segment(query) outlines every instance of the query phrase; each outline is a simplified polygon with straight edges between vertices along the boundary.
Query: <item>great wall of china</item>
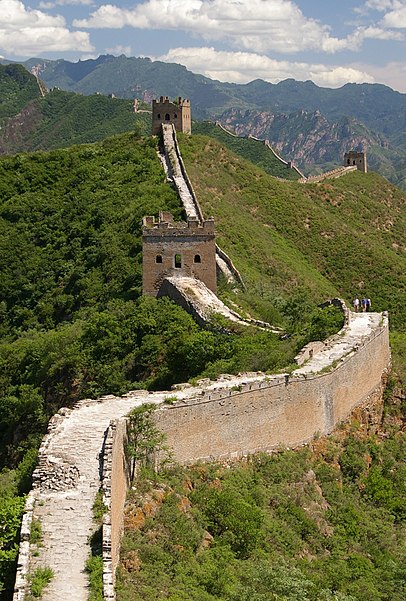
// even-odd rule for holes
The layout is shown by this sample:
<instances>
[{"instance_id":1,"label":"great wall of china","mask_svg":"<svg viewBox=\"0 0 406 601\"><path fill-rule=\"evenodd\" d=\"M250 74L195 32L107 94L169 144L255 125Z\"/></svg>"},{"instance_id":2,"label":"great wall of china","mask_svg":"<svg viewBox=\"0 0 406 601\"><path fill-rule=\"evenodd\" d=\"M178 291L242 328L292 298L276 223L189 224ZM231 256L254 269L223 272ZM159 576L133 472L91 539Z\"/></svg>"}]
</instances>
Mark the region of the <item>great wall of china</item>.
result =
<instances>
[{"instance_id":1,"label":"great wall of china","mask_svg":"<svg viewBox=\"0 0 406 601\"><path fill-rule=\"evenodd\" d=\"M92 507L101 486L106 512L103 519L103 594L106 601L115 600L114 575L118 563L124 504L129 481L125 455L126 415L135 407L147 402L157 404L154 419L167 438L175 459L182 463L213 460L232 460L259 451L270 452L283 446L296 447L305 444L317 434L328 434L358 406L367 411L382 395L391 360L390 356L388 319L385 313L353 313L346 311L345 325L339 333L326 341L312 344L304 349L297 361L301 366L291 373L268 375L257 373L223 377L214 382L201 382L199 386L178 385L175 390L152 393L145 391L130 392L122 397L106 396L99 399L84 399L70 409L61 409L50 421L48 431L40 447L38 465L34 473L32 491L28 494L21 532L21 543L13 601L24 601L27 596L29 574L39 567L49 566L55 574L42 596L43 601L87 601L89 592L85 565L90 553L89 539L97 528L93 521ZM166 166L169 177L177 169L186 176L184 168L174 165L173 156L180 166L181 158L174 134L164 153L170 159ZM30 545L30 530L33 519L41 521L43 536L42 545ZM198 204L191 187L183 180L175 184L183 201L181 189ZM169 404L165 400L175 396L177 402ZM194 219L201 218L195 205Z\"/></svg>"}]
</instances>

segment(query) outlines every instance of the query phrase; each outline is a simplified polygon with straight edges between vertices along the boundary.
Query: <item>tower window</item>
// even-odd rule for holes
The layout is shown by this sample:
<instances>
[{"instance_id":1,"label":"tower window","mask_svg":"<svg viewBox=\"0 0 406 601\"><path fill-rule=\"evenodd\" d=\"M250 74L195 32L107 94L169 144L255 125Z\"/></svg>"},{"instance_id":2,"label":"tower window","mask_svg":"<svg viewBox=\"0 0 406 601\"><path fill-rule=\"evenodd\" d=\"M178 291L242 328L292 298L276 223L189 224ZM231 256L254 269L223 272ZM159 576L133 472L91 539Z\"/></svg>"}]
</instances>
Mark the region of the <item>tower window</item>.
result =
<instances>
[{"instance_id":1,"label":"tower window","mask_svg":"<svg viewBox=\"0 0 406 601\"><path fill-rule=\"evenodd\" d=\"M181 255L176 253L174 261L175 263L175 268L176 268L180 269L182 266L182 262Z\"/></svg>"},{"instance_id":2,"label":"tower window","mask_svg":"<svg viewBox=\"0 0 406 601\"><path fill-rule=\"evenodd\" d=\"M162 119L161 118L161 114L159 112L157 115L158 120Z\"/></svg>"},{"instance_id":3,"label":"tower window","mask_svg":"<svg viewBox=\"0 0 406 601\"><path fill-rule=\"evenodd\" d=\"M165 116L165 120L168 121L170 120L170 115L167 113Z\"/></svg>"},{"instance_id":4,"label":"tower window","mask_svg":"<svg viewBox=\"0 0 406 601\"><path fill-rule=\"evenodd\" d=\"M201 263L201 256L198 254L197 253L194 257L194 263Z\"/></svg>"},{"instance_id":5,"label":"tower window","mask_svg":"<svg viewBox=\"0 0 406 601\"><path fill-rule=\"evenodd\" d=\"M175 112L174 116L175 120L177 118L177 114Z\"/></svg>"},{"instance_id":6,"label":"tower window","mask_svg":"<svg viewBox=\"0 0 406 601\"><path fill-rule=\"evenodd\" d=\"M157 255L155 260L157 264L162 264L163 260L162 255Z\"/></svg>"}]
</instances>

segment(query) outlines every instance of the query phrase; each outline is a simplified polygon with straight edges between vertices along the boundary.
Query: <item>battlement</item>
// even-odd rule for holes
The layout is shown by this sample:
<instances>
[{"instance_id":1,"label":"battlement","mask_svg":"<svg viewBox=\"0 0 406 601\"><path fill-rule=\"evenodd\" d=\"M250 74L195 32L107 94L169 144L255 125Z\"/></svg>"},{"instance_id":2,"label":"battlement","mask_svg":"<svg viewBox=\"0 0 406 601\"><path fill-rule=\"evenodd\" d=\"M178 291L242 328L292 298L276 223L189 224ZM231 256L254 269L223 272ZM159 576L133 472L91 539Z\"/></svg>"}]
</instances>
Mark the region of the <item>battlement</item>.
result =
<instances>
[{"instance_id":1,"label":"battlement","mask_svg":"<svg viewBox=\"0 0 406 601\"><path fill-rule=\"evenodd\" d=\"M358 151L352 150L345 153L344 156L344 166L356 166L358 170L362 171L363 173L367 173L368 170L367 165L366 151Z\"/></svg>"},{"instance_id":2,"label":"battlement","mask_svg":"<svg viewBox=\"0 0 406 601\"><path fill-rule=\"evenodd\" d=\"M157 220L154 216L145 216L143 219L143 236L147 237L150 236L154 237L159 236L184 236L190 234L196 236L200 236L215 235L214 223L214 219L210 218L201 222L196 219L188 219L187 222L175 222L171 213L167 212L160 212Z\"/></svg>"},{"instance_id":3,"label":"battlement","mask_svg":"<svg viewBox=\"0 0 406 601\"><path fill-rule=\"evenodd\" d=\"M161 96L159 100L154 99L152 102L152 135L159 135L161 130L162 124L173 124L177 132L191 133L191 108L189 99L185 99L179 96L179 97L171 102L168 96Z\"/></svg>"},{"instance_id":4,"label":"battlement","mask_svg":"<svg viewBox=\"0 0 406 601\"><path fill-rule=\"evenodd\" d=\"M212 291L216 293L216 259L215 226L213 218L200 222L196 219L190 219L186 222L175 222L171 213L162 211L157 219L151 215L143 218L142 236L143 240L143 293L154 296L158 296L163 281L167 278L176 276L196 278L201 281Z\"/></svg>"}]
</instances>

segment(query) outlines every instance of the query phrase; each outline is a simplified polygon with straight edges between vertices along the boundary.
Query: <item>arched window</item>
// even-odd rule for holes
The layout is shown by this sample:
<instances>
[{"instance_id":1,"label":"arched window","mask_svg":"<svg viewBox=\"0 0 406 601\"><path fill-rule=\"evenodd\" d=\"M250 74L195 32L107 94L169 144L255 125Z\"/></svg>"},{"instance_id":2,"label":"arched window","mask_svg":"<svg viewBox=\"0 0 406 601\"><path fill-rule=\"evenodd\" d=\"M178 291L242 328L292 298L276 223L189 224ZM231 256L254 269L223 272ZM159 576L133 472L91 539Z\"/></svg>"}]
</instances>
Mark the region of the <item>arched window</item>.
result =
<instances>
[{"instance_id":1,"label":"arched window","mask_svg":"<svg viewBox=\"0 0 406 601\"><path fill-rule=\"evenodd\" d=\"M157 119L160 120L161 119L161 115L159 112L157 115Z\"/></svg>"},{"instance_id":2,"label":"arched window","mask_svg":"<svg viewBox=\"0 0 406 601\"><path fill-rule=\"evenodd\" d=\"M353 165L356 165L356 161L354 159L353 161Z\"/></svg>"},{"instance_id":3,"label":"arched window","mask_svg":"<svg viewBox=\"0 0 406 601\"><path fill-rule=\"evenodd\" d=\"M157 264L162 264L163 260L162 255L157 255L155 260Z\"/></svg>"},{"instance_id":4,"label":"arched window","mask_svg":"<svg viewBox=\"0 0 406 601\"><path fill-rule=\"evenodd\" d=\"M180 269L182 266L182 261L181 256L180 254L176 254L174 258L175 268L176 268Z\"/></svg>"},{"instance_id":5,"label":"arched window","mask_svg":"<svg viewBox=\"0 0 406 601\"><path fill-rule=\"evenodd\" d=\"M194 263L201 263L201 256L198 254L197 253L194 257Z\"/></svg>"},{"instance_id":6,"label":"arched window","mask_svg":"<svg viewBox=\"0 0 406 601\"><path fill-rule=\"evenodd\" d=\"M167 113L165 116L165 120L168 121L170 120L170 115Z\"/></svg>"},{"instance_id":7,"label":"arched window","mask_svg":"<svg viewBox=\"0 0 406 601\"><path fill-rule=\"evenodd\" d=\"M347 159L347 164L350 165L350 159Z\"/></svg>"},{"instance_id":8,"label":"arched window","mask_svg":"<svg viewBox=\"0 0 406 601\"><path fill-rule=\"evenodd\" d=\"M174 116L175 120L177 118L177 114L175 112Z\"/></svg>"}]
</instances>

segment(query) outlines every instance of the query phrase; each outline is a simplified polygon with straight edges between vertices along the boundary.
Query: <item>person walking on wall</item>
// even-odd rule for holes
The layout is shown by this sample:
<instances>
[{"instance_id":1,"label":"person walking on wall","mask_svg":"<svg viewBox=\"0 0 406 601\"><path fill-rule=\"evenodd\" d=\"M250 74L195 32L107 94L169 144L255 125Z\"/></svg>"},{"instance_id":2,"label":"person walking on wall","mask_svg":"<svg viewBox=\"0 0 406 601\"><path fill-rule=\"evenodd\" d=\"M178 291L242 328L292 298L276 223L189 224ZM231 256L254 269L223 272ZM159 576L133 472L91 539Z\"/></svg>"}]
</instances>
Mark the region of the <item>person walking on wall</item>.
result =
<instances>
[{"instance_id":1,"label":"person walking on wall","mask_svg":"<svg viewBox=\"0 0 406 601\"><path fill-rule=\"evenodd\" d=\"M367 300L366 298L363 298L361 302L362 310L364 312L366 312Z\"/></svg>"},{"instance_id":2,"label":"person walking on wall","mask_svg":"<svg viewBox=\"0 0 406 601\"><path fill-rule=\"evenodd\" d=\"M359 310L359 308L360 302L358 297L356 297L353 302L354 310L356 312L360 311Z\"/></svg>"},{"instance_id":3,"label":"person walking on wall","mask_svg":"<svg viewBox=\"0 0 406 601\"><path fill-rule=\"evenodd\" d=\"M368 311L368 313L371 309L371 302L370 298L367 298L366 301L366 311Z\"/></svg>"}]
</instances>

